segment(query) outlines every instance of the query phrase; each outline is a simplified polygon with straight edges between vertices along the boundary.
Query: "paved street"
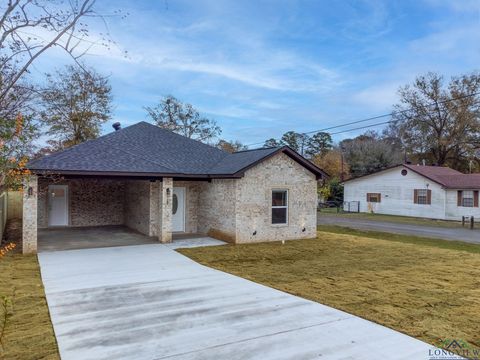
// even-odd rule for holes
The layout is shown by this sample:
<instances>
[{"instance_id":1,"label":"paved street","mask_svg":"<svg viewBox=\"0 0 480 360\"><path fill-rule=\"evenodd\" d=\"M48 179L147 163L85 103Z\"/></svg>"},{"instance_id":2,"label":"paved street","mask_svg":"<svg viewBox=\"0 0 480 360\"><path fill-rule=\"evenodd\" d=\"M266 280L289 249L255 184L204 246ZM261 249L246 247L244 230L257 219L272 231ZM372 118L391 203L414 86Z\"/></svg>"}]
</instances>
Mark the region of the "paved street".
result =
<instances>
[{"instance_id":1,"label":"paved street","mask_svg":"<svg viewBox=\"0 0 480 360\"><path fill-rule=\"evenodd\" d=\"M380 231L390 233L402 234L419 236L423 237L436 238L448 240L457 240L467 242L480 244L480 229L471 230L467 228L449 228L430 226L406 224L382 221L368 220L351 217L343 217L332 215L322 215L318 215L317 225L327 224L325 225L337 225L362 230Z\"/></svg>"}]
</instances>

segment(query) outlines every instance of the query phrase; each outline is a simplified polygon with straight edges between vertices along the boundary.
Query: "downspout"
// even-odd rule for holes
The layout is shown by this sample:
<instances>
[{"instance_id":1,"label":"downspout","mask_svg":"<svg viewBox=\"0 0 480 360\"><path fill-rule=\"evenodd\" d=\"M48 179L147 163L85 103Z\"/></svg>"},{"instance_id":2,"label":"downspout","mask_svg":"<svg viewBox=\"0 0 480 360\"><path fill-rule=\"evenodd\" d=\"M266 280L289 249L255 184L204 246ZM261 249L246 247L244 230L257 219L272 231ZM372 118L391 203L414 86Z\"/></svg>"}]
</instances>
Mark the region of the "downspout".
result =
<instances>
[{"instance_id":1,"label":"downspout","mask_svg":"<svg viewBox=\"0 0 480 360\"><path fill-rule=\"evenodd\" d=\"M442 187L442 188L444 191L444 220L447 220L446 214L447 206L448 190L446 187Z\"/></svg>"}]
</instances>

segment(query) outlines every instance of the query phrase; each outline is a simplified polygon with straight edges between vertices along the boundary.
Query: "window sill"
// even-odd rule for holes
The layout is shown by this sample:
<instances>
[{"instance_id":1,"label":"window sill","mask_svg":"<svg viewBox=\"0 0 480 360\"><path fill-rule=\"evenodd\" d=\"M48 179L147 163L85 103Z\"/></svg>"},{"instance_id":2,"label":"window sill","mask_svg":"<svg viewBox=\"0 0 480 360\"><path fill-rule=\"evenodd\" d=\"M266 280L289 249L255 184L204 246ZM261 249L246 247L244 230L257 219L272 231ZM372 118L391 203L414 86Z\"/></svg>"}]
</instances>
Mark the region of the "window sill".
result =
<instances>
[{"instance_id":1,"label":"window sill","mask_svg":"<svg viewBox=\"0 0 480 360\"><path fill-rule=\"evenodd\" d=\"M290 225L287 223L283 224L271 224L272 227L287 227Z\"/></svg>"}]
</instances>

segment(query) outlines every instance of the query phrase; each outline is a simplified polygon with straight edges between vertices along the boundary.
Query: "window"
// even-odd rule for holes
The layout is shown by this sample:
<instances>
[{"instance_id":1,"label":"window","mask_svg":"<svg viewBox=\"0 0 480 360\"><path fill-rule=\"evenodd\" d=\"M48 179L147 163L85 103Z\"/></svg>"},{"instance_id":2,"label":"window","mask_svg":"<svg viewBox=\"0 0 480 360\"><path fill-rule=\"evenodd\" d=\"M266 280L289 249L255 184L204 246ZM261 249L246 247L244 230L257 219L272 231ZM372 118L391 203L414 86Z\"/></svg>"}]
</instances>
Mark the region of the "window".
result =
<instances>
[{"instance_id":1,"label":"window","mask_svg":"<svg viewBox=\"0 0 480 360\"><path fill-rule=\"evenodd\" d=\"M282 190L272 190L272 224L287 224L288 220L288 190Z\"/></svg>"},{"instance_id":2,"label":"window","mask_svg":"<svg viewBox=\"0 0 480 360\"><path fill-rule=\"evenodd\" d=\"M474 191L465 191L467 190L463 191L462 192L461 206L466 207L473 207L474 205Z\"/></svg>"},{"instance_id":3,"label":"window","mask_svg":"<svg viewBox=\"0 0 480 360\"><path fill-rule=\"evenodd\" d=\"M178 198L177 194L174 193L172 197L172 213L174 216L177 212L178 208Z\"/></svg>"},{"instance_id":4,"label":"window","mask_svg":"<svg viewBox=\"0 0 480 360\"><path fill-rule=\"evenodd\" d=\"M379 193L367 193L367 202L380 203L381 201L381 194Z\"/></svg>"},{"instance_id":5,"label":"window","mask_svg":"<svg viewBox=\"0 0 480 360\"><path fill-rule=\"evenodd\" d=\"M431 203L431 190L427 189L415 189L414 192L414 202L415 204L426 205L430 205Z\"/></svg>"},{"instance_id":6,"label":"window","mask_svg":"<svg viewBox=\"0 0 480 360\"><path fill-rule=\"evenodd\" d=\"M427 190L425 189L419 189L417 192L417 203L420 204L427 204Z\"/></svg>"}]
</instances>

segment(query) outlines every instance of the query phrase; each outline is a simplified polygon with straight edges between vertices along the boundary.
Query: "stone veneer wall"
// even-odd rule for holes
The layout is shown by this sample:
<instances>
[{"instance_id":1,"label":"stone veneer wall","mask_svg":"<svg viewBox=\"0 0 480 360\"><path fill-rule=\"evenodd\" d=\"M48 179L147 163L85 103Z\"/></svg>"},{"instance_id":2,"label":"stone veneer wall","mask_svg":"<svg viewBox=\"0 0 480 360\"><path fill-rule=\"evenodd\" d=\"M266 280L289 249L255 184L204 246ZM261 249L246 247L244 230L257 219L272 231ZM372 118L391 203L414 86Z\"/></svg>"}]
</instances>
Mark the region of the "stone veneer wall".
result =
<instances>
[{"instance_id":1,"label":"stone veneer wall","mask_svg":"<svg viewBox=\"0 0 480 360\"><path fill-rule=\"evenodd\" d=\"M150 181L146 180L134 180L130 181L126 181L125 184L124 213L125 225L144 234L149 235L150 231Z\"/></svg>"},{"instance_id":2,"label":"stone veneer wall","mask_svg":"<svg viewBox=\"0 0 480 360\"><path fill-rule=\"evenodd\" d=\"M228 242L235 242L236 232L236 221L235 217L236 205L236 184L237 180L233 179L213 179L210 183L206 182L201 183L199 187L198 226L198 231Z\"/></svg>"},{"instance_id":3,"label":"stone veneer wall","mask_svg":"<svg viewBox=\"0 0 480 360\"><path fill-rule=\"evenodd\" d=\"M160 212L160 204L162 200L161 197L161 184L158 180L154 182L150 182L149 195L149 199L150 199L149 203L150 207L149 220L149 230L148 235L157 237L159 236Z\"/></svg>"},{"instance_id":4,"label":"stone veneer wall","mask_svg":"<svg viewBox=\"0 0 480 360\"><path fill-rule=\"evenodd\" d=\"M90 226L113 225L120 225L124 223L124 201L125 185L123 181L100 179L68 179L53 183L59 185L69 185L69 226ZM39 183L40 193L38 199L38 227L48 227L48 179L42 179Z\"/></svg>"},{"instance_id":5,"label":"stone veneer wall","mask_svg":"<svg viewBox=\"0 0 480 360\"><path fill-rule=\"evenodd\" d=\"M33 175L25 180L23 195L23 214L22 237L22 250L23 254L33 253L37 253L37 225L38 219L37 215L38 211L38 180L37 176ZM29 188L31 188L31 194L29 194Z\"/></svg>"},{"instance_id":6,"label":"stone veneer wall","mask_svg":"<svg viewBox=\"0 0 480 360\"><path fill-rule=\"evenodd\" d=\"M248 170L243 178L236 180L214 180L210 183L202 184L199 196L199 204L198 223L199 231L220 239L237 243L283 240L305 238L312 238L316 236L316 212L317 184L315 175L284 154L278 154ZM272 189L287 189L289 192L288 225L271 225L271 195ZM302 232L304 226L306 230Z\"/></svg>"},{"instance_id":7,"label":"stone veneer wall","mask_svg":"<svg viewBox=\"0 0 480 360\"><path fill-rule=\"evenodd\" d=\"M286 155L282 153L276 155L269 159L248 170L243 178L237 180L236 197L236 242L240 243L264 241L273 241L304 238L316 238L316 230L317 182L314 174L309 171ZM271 223L271 196L272 189L288 189L288 225L275 225ZM307 230L302 232L303 227ZM256 231L256 235L252 234Z\"/></svg>"}]
</instances>

